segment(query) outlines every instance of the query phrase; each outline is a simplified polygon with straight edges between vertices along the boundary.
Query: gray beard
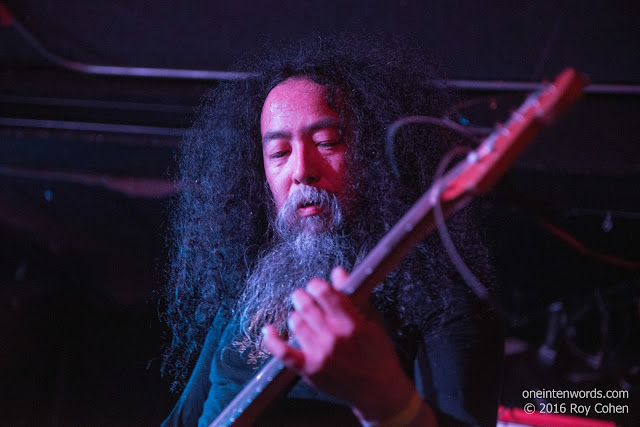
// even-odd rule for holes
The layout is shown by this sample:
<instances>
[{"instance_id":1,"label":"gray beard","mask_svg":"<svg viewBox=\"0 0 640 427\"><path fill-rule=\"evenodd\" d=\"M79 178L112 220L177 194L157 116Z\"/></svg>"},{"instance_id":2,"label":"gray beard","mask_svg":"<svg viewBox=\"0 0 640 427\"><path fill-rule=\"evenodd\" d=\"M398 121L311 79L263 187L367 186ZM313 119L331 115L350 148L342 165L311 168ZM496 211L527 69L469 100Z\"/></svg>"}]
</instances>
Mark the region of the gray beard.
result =
<instances>
[{"instance_id":1,"label":"gray beard","mask_svg":"<svg viewBox=\"0 0 640 427\"><path fill-rule=\"evenodd\" d=\"M325 191L305 186L302 191L292 195L281 209L272 225L274 237L269 249L259 258L247 279L236 308L245 342L254 350L260 349L261 339L260 329L270 323L282 332L285 328L286 320L292 308L290 296L293 290L304 287L311 278L318 277L328 280L330 271L336 266L344 266L348 271L352 268L357 258L354 247L343 234L343 216L336 196ZM319 215L308 217L298 217L297 208L307 203L321 205L324 211Z\"/></svg>"}]
</instances>

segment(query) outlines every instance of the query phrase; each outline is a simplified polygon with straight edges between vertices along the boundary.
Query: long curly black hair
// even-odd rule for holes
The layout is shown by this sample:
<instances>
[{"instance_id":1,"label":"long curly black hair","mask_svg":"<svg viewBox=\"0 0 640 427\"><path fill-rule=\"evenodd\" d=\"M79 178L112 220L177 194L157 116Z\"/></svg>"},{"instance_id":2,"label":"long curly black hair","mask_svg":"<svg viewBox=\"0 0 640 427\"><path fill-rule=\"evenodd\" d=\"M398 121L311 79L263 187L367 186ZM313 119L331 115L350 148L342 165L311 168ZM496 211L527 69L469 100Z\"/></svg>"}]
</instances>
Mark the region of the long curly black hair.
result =
<instances>
[{"instance_id":1,"label":"long curly black hair","mask_svg":"<svg viewBox=\"0 0 640 427\"><path fill-rule=\"evenodd\" d=\"M347 192L356 200L349 226L351 237L362 249L370 249L430 185L436 167L443 154L451 148L452 138L436 128L422 125L407 125L395 137L394 159L400 166L400 177L394 174L385 151L385 131L394 120L411 115L441 116L455 99L442 84L441 75L421 50L404 41L382 41L382 37L315 37L269 50L270 54L249 56L236 68L256 74L254 78L222 83L205 94L193 127L184 135L177 180L179 192L173 211L172 256L170 279L165 292L167 307L164 317L174 333L165 355L163 370L174 378L174 387L181 384L198 354L214 315L221 304L236 297L250 268L269 237L268 217L273 211L264 176L259 119L264 99L273 87L290 77L306 77L327 87L327 101L339 114L350 137L347 153ZM430 237L412 253L376 293L375 302L380 310L397 312L403 322L430 328L449 309L451 301L467 294L435 238ZM486 272L487 255L475 226L474 212L466 211L450 222L450 231L458 245L465 248L466 257L481 273Z\"/></svg>"}]
</instances>

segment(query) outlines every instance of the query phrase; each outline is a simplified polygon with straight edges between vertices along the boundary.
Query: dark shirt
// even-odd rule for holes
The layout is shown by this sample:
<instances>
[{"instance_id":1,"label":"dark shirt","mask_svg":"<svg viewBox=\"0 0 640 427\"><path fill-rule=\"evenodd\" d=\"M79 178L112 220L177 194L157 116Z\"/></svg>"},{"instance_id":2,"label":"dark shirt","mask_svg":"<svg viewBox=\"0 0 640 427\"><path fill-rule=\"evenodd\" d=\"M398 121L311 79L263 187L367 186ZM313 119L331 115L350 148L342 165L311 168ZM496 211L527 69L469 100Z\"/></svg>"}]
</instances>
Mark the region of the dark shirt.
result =
<instances>
[{"instance_id":1,"label":"dark shirt","mask_svg":"<svg viewBox=\"0 0 640 427\"><path fill-rule=\"evenodd\" d=\"M392 321L384 321L405 371L423 397L435 409L440 425L470 425L495 426L503 349L501 328L495 318L477 306L448 318L434 331L424 333L413 327L395 327ZM163 425L168 426L208 426L239 391L258 371L259 364L255 364L232 343L238 340L238 325L224 304L214 319L191 377L175 407ZM346 426L359 424L349 408L337 400L312 388L303 381L299 381L284 398L274 404L262 417L266 425Z\"/></svg>"}]
</instances>

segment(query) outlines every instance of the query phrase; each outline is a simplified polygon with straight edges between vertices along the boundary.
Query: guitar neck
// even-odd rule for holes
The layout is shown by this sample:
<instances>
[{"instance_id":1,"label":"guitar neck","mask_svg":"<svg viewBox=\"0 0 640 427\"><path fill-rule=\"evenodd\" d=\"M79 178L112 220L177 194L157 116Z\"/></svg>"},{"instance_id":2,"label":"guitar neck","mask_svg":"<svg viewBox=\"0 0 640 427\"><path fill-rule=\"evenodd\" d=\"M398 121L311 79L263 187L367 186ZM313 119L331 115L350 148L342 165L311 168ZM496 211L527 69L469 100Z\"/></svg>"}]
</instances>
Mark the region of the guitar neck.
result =
<instances>
[{"instance_id":1,"label":"guitar neck","mask_svg":"<svg viewBox=\"0 0 640 427\"><path fill-rule=\"evenodd\" d=\"M232 425L239 427L246 427L253 426L258 418L271 403L294 384L299 378L295 373L285 368L280 360L272 357L263 366L260 371L233 399L210 425L209 427L226 427Z\"/></svg>"}]
</instances>

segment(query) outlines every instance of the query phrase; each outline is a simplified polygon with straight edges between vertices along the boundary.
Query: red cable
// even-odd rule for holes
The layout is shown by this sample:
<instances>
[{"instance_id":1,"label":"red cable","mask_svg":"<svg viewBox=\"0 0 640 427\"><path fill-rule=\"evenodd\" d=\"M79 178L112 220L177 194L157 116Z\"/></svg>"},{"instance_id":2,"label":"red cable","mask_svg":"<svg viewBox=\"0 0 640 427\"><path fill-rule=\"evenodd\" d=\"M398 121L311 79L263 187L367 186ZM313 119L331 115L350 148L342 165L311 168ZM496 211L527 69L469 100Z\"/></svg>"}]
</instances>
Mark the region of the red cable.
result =
<instances>
[{"instance_id":1,"label":"red cable","mask_svg":"<svg viewBox=\"0 0 640 427\"><path fill-rule=\"evenodd\" d=\"M587 256L606 263L634 270L640 270L640 261L631 260L604 253L592 250L579 240L557 226L544 219L539 219L538 224L543 228L573 247L581 253Z\"/></svg>"},{"instance_id":2,"label":"red cable","mask_svg":"<svg viewBox=\"0 0 640 427\"><path fill-rule=\"evenodd\" d=\"M0 26L7 27L11 25L13 20L13 17L9 11L4 5L4 4L0 3Z\"/></svg>"}]
</instances>

